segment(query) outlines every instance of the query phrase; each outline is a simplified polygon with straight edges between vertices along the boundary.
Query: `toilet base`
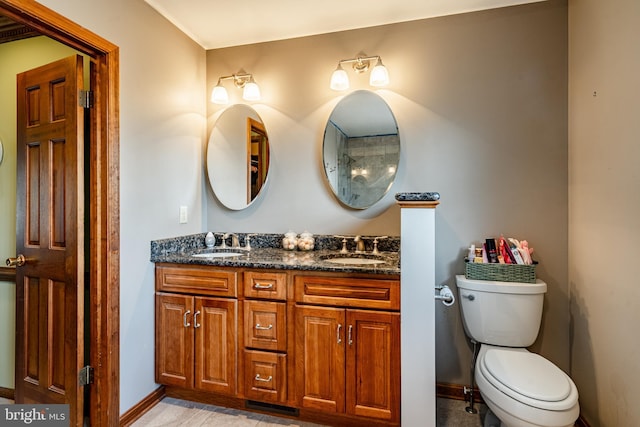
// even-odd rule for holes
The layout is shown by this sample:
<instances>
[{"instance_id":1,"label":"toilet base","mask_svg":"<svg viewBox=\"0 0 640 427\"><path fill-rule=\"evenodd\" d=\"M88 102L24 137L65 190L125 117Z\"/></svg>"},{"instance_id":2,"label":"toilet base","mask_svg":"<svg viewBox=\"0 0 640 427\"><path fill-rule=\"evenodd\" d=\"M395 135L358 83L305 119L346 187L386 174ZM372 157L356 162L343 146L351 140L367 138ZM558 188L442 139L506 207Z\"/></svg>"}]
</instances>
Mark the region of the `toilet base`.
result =
<instances>
[{"instance_id":1,"label":"toilet base","mask_svg":"<svg viewBox=\"0 0 640 427\"><path fill-rule=\"evenodd\" d=\"M573 421L569 424L548 422L549 420L544 421L540 419L530 422L524 420L504 411L504 410L493 401L480 389L481 395L488 408L484 423L484 427L496 426L499 427L574 427L574 422ZM487 424L489 416L488 414L496 418L491 418L495 424ZM571 410L572 415L569 418L576 420L578 416L573 417L573 410ZM573 408L577 410L577 405Z\"/></svg>"},{"instance_id":2,"label":"toilet base","mask_svg":"<svg viewBox=\"0 0 640 427\"><path fill-rule=\"evenodd\" d=\"M502 423L494 413L489 409L488 410L484 419L483 427L503 427Z\"/></svg>"}]
</instances>

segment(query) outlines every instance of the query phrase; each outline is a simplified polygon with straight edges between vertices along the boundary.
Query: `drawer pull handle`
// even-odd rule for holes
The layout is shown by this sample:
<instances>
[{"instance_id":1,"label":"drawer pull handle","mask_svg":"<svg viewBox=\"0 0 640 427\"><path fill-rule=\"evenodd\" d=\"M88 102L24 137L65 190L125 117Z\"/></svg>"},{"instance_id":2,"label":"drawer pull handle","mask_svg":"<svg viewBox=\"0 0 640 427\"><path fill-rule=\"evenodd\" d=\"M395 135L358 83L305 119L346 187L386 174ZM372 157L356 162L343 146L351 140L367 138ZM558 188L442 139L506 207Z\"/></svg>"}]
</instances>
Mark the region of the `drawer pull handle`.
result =
<instances>
[{"instance_id":1,"label":"drawer pull handle","mask_svg":"<svg viewBox=\"0 0 640 427\"><path fill-rule=\"evenodd\" d=\"M260 330L271 330L273 327L272 323L271 325L270 323L267 327L263 326L259 325L261 324L256 324L255 327L255 329Z\"/></svg>"},{"instance_id":2,"label":"drawer pull handle","mask_svg":"<svg viewBox=\"0 0 640 427\"><path fill-rule=\"evenodd\" d=\"M271 283L272 284L263 285L259 283L255 283L254 285L254 289L261 290L269 289L273 289L273 284Z\"/></svg>"},{"instance_id":3,"label":"drawer pull handle","mask_svg":"<svg viewBox=\"0 0 640 427\"><path fill-rule=\"evenodd\" d=\"M193 322L194 320L194 328L198 328L202 325L198 323L197 318L197 317L201 312L199 310L195 312L194 315Z\"/></svg>"},{"instance_id":4,"label":"drawer pull handle","mask_svg":"<svg viewBox=\"0 0 640 427\"><path fill-rule=\"evenodd\" d=\"M353 343L352 336L352 332L353 326L351 325L349 325L348 330L348 343L350 347Z\"/></svg>"},{"instance_id":5,"label":"drawer pull handle","mask_svg":"<svg viewBox=\"0 0 640 427\"><path fill-rule=\"evenodd\" d=\"M192 312L189 310L187 310L183 315L183 325L185 328L190 326L190 324L187 320L187 316Z\"/></svg>"},{"instance_id":6,"label":"drawer pull handle","mask_svg":"<svg viewBox=\"0 0 640 427\"><path fill-rule=\"evenodd\" d=\"M337 329L337 342L338 344L342 343L341 334L342 325L340 324L338 324Z\"/></svg>"},{"instance_id":7,"label":"drawer pull handle","mask_svg":"<svg viewBox=\"0 0 640 427\"><path fill-rule=\"evenodd\" d=\"M266 382L271 382L272 380L272 376L269 376L269 377L265 379L260 377L260 374L256 374L255 378L253 378L257 381Z\"/></svg>"}]
</instances>

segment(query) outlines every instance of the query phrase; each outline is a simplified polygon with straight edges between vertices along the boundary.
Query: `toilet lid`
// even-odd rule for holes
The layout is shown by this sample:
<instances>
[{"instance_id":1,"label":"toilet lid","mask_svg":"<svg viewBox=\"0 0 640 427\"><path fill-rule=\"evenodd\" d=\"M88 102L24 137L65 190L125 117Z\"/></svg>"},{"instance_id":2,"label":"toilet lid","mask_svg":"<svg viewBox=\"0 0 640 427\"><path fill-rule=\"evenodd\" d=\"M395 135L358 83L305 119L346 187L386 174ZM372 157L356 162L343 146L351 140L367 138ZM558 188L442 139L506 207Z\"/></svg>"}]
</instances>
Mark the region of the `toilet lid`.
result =
<instances>
[{"instance_id":1,"label":"toilet lid","mask_svg":"<svg viewBox=\"0 0 640 427\"><path fill-rule=\"evenodd\" d=\"M485 355L483 362L485 369L490 375L486 377L492 384L496 381L518 394L535 400L549 402L558 402L567 398L572 390L570 381L564 372L548 360L534 353L520 351L493 349L489 349Z\"/></svg>"}]
</instances>

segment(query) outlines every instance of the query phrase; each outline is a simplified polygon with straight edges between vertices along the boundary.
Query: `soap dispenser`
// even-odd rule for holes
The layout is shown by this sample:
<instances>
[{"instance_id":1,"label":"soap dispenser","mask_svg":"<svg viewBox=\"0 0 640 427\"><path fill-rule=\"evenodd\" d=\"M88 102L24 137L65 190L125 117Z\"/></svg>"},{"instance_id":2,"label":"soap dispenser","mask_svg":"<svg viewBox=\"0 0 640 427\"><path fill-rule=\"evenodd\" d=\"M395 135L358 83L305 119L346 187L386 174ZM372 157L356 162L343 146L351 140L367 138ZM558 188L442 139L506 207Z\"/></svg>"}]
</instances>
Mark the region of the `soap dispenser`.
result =
<instances>
[{"instance_id":1,"label":"soap dispenser","mask_svg":"<svg viewBox=\"0 0 640 427\"><path fill-rule=\"evenodd\" d=\"M205 237L205 244L207 248L213 248L215 245L215 238L213 233L212 232L208 232Z\"/></svg>"}]
</instances>

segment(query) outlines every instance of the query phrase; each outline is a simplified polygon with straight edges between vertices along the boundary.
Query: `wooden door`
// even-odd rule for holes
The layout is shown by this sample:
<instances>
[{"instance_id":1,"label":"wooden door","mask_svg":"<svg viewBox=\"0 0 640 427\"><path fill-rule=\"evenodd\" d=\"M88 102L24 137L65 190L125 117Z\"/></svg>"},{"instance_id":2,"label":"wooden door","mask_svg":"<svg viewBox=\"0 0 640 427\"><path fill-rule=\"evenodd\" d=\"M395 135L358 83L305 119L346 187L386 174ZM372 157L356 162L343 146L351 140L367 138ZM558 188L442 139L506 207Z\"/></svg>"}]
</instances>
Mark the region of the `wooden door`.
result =
<instances>
[{"instance_id":1,"label":"wooden door","mask_svg":"<svg viewBox=\"0 0 640 427\"><path fill-rule=\"evenodd\" d=\"M62 403L70 405L70 425L83 425L83 393L78 381L78 374L83 365L84 336L83 229L83 109L79 106L78 93L83 88L82 57L74 56L17 75L17 212L16 239L17 253L26 257L26 264L16 269L16 364L15 395L17 403Z\"/></svg>"},{"instance_id":2,"label":"wooden door","mask_svg":"<svg viewBox=\"0 0 640 427\"><path fill-rule=\"evenodd\" d=\"M156 293L156 349L156 382L167 385L172 385L187 388L193 386L193 370L194 364L193 345L194 341L193 316L193 297L178 294L164 293Z\"/></svg>"},{"instance_id":3,"label":"wooden door","mask_svg":"<svg viewBox=\"0 0 640 427\"><path fill-rule=\"evenodd\" d=\"M369 417L392 421L399 421L400 398L400 317L398 313L379 312L356 310L347 310L346 394L346 410L349 414Z\"/></svg>"},{"instance_id":4,"label":"wooden door","mask_svg":"<svg viewBox=\"0 0 640 427\"><path fill-rule=\"evenodd\" d=\"M193 321L193 325L195 332L195 388L200 390L221 393L233 396L237 389L237 371L236 367L237 355L237 300L231 299L195 297L195 309Z\"/></svg>"},{"instance_id":5,"label":"wooden door","mask_svg":"<svg viewBox=\"0 0 640 427\"><path fill-rule=\"evenodd\" d=\"M296 350L296 391L298 398L298 402L301 407L317 409L337 413L343 413L345 406L345 343L345 309L323 307L297 306L295 322Z\"/></svg>"}]
</instances>

